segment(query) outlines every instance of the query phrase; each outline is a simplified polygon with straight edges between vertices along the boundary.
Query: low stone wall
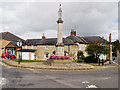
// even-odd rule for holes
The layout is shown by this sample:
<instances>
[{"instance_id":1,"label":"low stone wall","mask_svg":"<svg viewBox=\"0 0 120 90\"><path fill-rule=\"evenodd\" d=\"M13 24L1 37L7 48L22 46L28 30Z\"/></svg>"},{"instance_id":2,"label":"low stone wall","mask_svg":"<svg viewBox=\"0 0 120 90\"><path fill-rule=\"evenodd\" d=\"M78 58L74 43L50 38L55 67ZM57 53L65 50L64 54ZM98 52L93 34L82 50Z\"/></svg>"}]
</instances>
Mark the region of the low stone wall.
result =
<instances>
[{"instance_id":1,"label":"low stone wall","mask_svg":"<svg viewBox=\"0 0 120 90\"><path fill-rule=\"evenodd\" d=\"M60 60L48 59L47 61L43 62L43 64L47 65L51 65L49 66L54 65L62 65L74 63L74 61L72 60L67 59L69 60Z\"/></svg>"}]
</instances>

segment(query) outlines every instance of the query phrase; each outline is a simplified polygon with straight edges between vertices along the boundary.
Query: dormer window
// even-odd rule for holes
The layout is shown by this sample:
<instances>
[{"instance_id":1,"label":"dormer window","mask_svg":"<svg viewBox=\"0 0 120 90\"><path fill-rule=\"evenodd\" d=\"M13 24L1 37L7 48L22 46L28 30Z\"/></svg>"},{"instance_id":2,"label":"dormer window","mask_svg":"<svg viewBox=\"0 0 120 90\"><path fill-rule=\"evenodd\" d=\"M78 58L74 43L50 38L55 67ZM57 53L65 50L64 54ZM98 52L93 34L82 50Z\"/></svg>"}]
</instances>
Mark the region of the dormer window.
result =
<instances>
[{"instance_id":1,"label":"dormer window","mask_svg":"<svg viewBox=\"0 0 120 90\"><path fill-rule=\"evenodd\" d=\"M29 48L27 47L29 46L25 45L25 49Z\"/></svg>"},{"instance_id":2,"label":"dormer window","mask_svg":"<svg viewBox=\"0 0 120 90\"><path fill-rule=\"evenodd\" d=\"M85 44L85 49L83 50L86 50L86 46Z\"/></svg>"},{"instance_id":3,"label":"dormer window","mask_svg":"<svg viewBox=\"0 0 120 90\"><path fill-rule=\"evenodd\" d=\"M45 49L48 49L48 45L46 45Z\"/></svg>"},{"instance_id":4,"label":"dormer window","mask_svg":"<svg viewBox=\"0 0 120 90\"><path fill-rule=\"evenodd\" d=\"M31 49L34 49L34 45L31 45Z\"/></svg>"},{"instance_id":5,"label":"dormer window","mask_svg":"<svg viewBox=\"0 0 120 90\"><path fill-rule=\"evenodd\" d=\"M79 43L79 50L81 50L81 45Z\"/></svg>"}]
</instances>

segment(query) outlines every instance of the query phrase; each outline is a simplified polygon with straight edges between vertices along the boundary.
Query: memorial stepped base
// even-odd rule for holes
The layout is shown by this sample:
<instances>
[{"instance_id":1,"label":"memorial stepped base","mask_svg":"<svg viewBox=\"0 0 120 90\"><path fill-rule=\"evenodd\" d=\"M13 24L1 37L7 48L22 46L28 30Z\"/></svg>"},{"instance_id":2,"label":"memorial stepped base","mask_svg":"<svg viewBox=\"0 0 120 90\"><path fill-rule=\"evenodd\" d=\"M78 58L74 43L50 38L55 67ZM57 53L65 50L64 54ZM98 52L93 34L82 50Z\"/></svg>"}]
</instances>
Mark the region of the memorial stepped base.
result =
<instances>
[{"instance_id":1,"label":"memorial stepped base","mask_svg":"<svg viewBox=\"0 0 120 90\"><path fill-rule=\"evenodd\" d=\"M51 65L49 66L54 65L64 65L74 63L74 61L69 59L64 60L60 60L48 59L47 61L43 62L43 64L47 65Z\"/></svg>"}]
</instances>

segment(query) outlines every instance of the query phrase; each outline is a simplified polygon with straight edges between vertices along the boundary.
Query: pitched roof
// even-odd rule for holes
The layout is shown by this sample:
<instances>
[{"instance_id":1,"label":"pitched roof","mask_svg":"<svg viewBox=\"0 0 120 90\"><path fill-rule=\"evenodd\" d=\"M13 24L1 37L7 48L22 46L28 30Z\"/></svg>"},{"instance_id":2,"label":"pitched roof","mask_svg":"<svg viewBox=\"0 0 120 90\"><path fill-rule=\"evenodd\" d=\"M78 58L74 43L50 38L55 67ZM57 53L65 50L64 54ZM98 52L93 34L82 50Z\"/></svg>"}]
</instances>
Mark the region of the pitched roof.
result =
<instances>
[{"instance_id":1,"label":"pitched roof","mask_svg":"<svg viewBox=\"0 0 120 90\"><path fill-rule=\"evenodd\" d=\"M38 45L36 44L42 40L43 39L28 39L22 44L25 45Z\"/></svg>"},{"instance_id":2,"label":"pitched roof","mask_svg":"<svg viewBox=\"0 0 120 90\"><path fill-rule=\"evenodd\" d=\"M108 41L99 36L93 36L81 37L72 35L67 37L65 37L70 39L75 43L84 43L85 44L95 42L93 43L100 42L105 42L110 43Z\"/></svg>"},{"instance_id":3,"label":"pitched roof","mask_svg":"<svg viewBox=\"0 0 120 90\"><path fill-rule=\"evenodd\" d=\"M37 50L35 49L21 49L23 50L18 50L16 51L28 52L35 52Z\"/></svg>"},{"instance_id":4,"label":"pitched roof","mask_svg":"<svg viewBox=\"0 0 120 90\"><path fill-rule=\"evenodd\" d=\"M3 32L1 33L0 34L0 39L11 41L18 41L19 40L23 41L25 40L9 32Z\"/></svg>"},{"instance_id":5,"label":"pitched roof","mask_svg":"<svg viewBox=\"0 0 120 90\"><path fill-rule=\"evenodd\" d=\"M86 37L80 37L82 38L89 43L92 43L95 42L93 43L102 42L110 43L108 41L103 38L99 36L88 36Z\"/></svg>"},{"instance_id":6,"label":"pitched roof","mask_svg":"<svg viewBox=\"0 0 120 90\"><path fill-rule=\"evenodd\" d=\"M13 47L18 47L17 44L17 42L11 42L10 43L5 47L10 47L8 45L11 43L13 45L15 46Z\"/></svg>"},{"instance_id":7,"label":"pitched roof","mask_svg":"<svg viewBox=\"0 0 120 90\"><path fill-rule=\"evenodd\" d=\"M71 39L74 43L87 43L79 37L77 36L72 35L65 38Z\"/></svg>"},{"instance_id":8,"label":"pitched roof","mask_svg":"<svg viewBox=\"0 0 120 90\"><path fill-rule=\"evenodd\" d=\"M57 41L57 38L46 38L44 39L30 39L26 40L24 45L56 45ZM75 45L75 43L69 39L67 38L63 38L63 43L66 45Z\"/></svg>"},{"instance_id":9,"label":"pitched roof","mask_svg":"<svg viewBox=\"0 0 120 90\"><path fill-rule=\"evenodd\" d=\"M66 45L75 45L75 43L81 43L85 44L95 42L103 42L103 41L108 43L108 41L104 39L99 36L92 36L86 37L72 36L67 36L69 37L63 38L63 43ZM27 39L23 45L56 45L57 41L57 38L47 38L43 39Z\"/></svg>"}]
</instances>

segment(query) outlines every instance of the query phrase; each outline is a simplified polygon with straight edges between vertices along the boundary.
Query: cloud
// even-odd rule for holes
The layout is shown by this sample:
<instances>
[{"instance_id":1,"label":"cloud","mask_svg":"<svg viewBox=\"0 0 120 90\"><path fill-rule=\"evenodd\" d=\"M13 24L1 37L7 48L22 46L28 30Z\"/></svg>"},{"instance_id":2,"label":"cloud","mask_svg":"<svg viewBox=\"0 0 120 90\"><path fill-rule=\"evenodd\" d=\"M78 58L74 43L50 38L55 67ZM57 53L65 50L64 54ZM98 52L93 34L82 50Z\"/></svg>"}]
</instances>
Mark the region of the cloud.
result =
<instances>
[{"instance_id":1,"label":"cloud","mask_svg":"<svg viewBox=\"0 0 120 90\"><path fill-rule=\"evenodd\" d=\"M40 38L42 37L42 33L45 33L46 37L57 37L57 24L56 22L58 18L58 13L59 3L55 2L23 2L19 3L15 2L3 2L0 8L0 17L2 17L3 22L0 22L0 26L0 32L4 30L4 31L8 31L20 36L26 39L29 38ZM84 2L86 3L80 2L62 2L63 22L64 20L63 27L63 36L67 36L70 35L70 31L73 27L77 32L77 35L82 36L104 36L107 40L108 38L109 33L112 33L113 39L114 41L115 39L116 41L118 32L117 33L118 27L117 29L118 23L117 23L112 22L118 18L117 7L118 9L117 2L98 2L100 3L94 2ZM113 34L113 31L117 31L115 32ZM1 28L1 27L5 27L3 28Z\"/></svg>"}]
</instances>

